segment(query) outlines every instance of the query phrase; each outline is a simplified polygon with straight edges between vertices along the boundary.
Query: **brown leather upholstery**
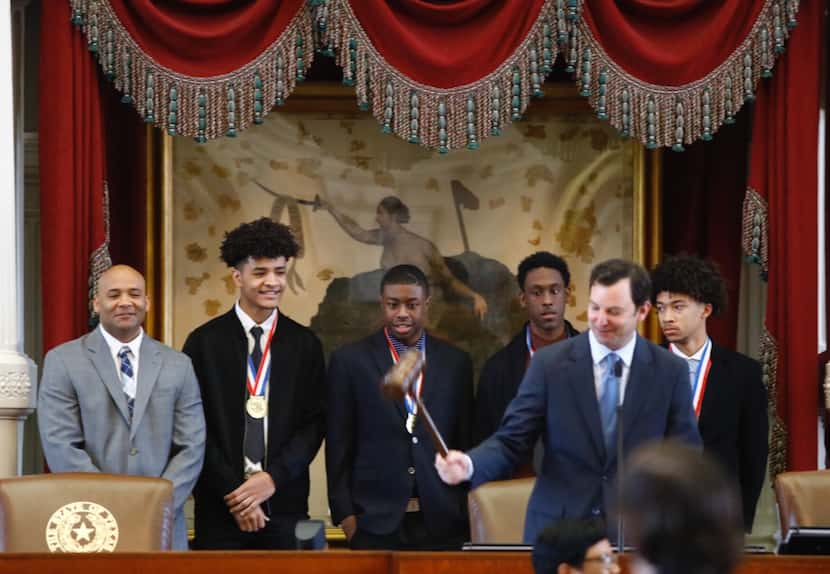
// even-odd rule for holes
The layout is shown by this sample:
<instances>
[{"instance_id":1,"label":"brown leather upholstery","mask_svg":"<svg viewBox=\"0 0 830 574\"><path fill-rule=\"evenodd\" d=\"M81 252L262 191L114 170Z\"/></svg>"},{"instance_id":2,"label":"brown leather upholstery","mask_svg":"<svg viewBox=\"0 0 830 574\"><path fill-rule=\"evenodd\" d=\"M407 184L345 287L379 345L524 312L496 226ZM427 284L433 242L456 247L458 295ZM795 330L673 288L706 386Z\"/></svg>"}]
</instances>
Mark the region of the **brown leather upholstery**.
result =
<instances>
[{"instance_id":1,"label":"brown leather upholstery","mask_svg":"<svg viewBox=\"0 0 830 574\"><path fill-rule=\"evenodd\" d=\"M167 479L95 473L62 473L27 476L0 480L0 552L76 552L115 551L120 552L170 550L172 542L173 512L173 485Z\"/></svg>"},{"instance_id":2,"label":"brown leather upholstery","mask_svg":"<svg viewBox=\"0 0 830 574\"><path fill-rule=\"evenodd\" d=\"M778 505L782 540L786 535L791 526L815 527L830 527L830 469L819 471L809 471L781 473L776 477L774 487Z\"/></svg>"},{"instance_id":3,"label":"brown leather upholstery","mask_svg":"<svg viewBox=\"0 0 830 574\"><path fill-rule=\"evenodd\" d=\"M526 510L535 479L532 477L509 480L489 482L482 485L468 494L468 509L470 520L471 541L475 543L498 544L520 544L522 540Z\"/></svg>"}]
</instances>

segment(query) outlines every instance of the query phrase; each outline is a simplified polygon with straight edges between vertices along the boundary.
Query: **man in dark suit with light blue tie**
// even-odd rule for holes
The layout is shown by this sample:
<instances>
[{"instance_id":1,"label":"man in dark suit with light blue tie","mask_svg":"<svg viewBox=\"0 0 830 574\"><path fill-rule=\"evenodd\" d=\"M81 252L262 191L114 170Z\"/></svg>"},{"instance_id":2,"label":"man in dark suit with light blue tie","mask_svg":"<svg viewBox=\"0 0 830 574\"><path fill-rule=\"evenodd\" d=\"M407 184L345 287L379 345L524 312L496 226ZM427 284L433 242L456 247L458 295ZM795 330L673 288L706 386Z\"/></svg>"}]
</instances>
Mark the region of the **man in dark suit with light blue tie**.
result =
<instances>
[{"instance_id":1,"label":"man in dark suit with light blue tie","mask_svg":"<svg viewBox=\"0 0 830 574\"><path fill-rule=\"evenodd\" d=\"M446 458L436 457L436 466L443 480L453 485L469 480L473 486L508 476L516 461L532 448L540 434L544 433L544 457L528 506L524 534L525 543L532 543L544 526L563 517L600 517L611 523L609 514L615 506L617 455L617 414L621 413L623 457L644 443L672 436L697 446L701 443L691 404L686 366L672 354L637 335L636 328L650 310L650 280L647 272L637 264L617 259L598 264L591 272L588 312L590 332L538 351L534 356L515 399L510 404L498 432L469 453L451 451Z\"/></svg>"}]
</instances>

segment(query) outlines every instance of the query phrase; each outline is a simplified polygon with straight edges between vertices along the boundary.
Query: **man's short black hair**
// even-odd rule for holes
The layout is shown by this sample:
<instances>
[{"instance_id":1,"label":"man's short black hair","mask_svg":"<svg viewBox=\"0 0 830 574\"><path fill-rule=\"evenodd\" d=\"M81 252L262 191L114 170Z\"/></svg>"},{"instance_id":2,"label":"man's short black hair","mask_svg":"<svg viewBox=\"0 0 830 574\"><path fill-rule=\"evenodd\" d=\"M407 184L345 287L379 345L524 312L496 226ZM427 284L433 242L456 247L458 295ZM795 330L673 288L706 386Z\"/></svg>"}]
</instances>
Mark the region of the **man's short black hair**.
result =
<instances>
[{"instance_id":1,"label":"man's short black hair","mask_svg":"<svg viewBox=\"0 0 830 574\"><path fill-rule=\"evenodd\" d=\"M705 453L672 440L644 446L627 461L628 470L623 479L621 500L626 529L641 556L659 572L677 574L694 574L704 572L711 574L729 574L739 561L743 548L743 518L736 485L726 474L720 464Z\"/></svg>"},{"instance_id":2,"label":"man's short black hair","mask_svg":"<svg viewBox=\"0 0 830 574\"><path fill-rule=\"evenodd\" d=\"M288 226L274 221L266 216L262 218L243 224L226 233L220 248L221 259L230 267L236 267L250 258L262 258L275 259L282 256L288 259L296 256L299 251L299 246Z\"/></svg>"},{"instance_id":3,"label":"man's short black hair","mask_svg":"<svg viewBox=\"0 0 830 574\"><path fill-rule=\"evenodd\" d=\"M626 278L630 280L631 297L635 307L639 308L650 300L651 288L651 283L648 272L641 266L633 262L621 259L610 259L596 265L591 271L589 287L597 284L609 287Z\"/></svg>"},{"instance_id":4,"label":"man's short black hair","mask_svg":"<svg viewBox=\"0 0 830 574\"><path fill-rule=\"evenodd\" d=\"M421 286L424 292L424 296L428 297L430 292L429 285L427 278L423 271L416 266L408 264L400 264L389 269L385 272L381 281L380 289L381 295L385 286L389 284L394 285L417 285Z\"/></svg>"},{"instance_id":5,"label":"man's short black hair","mask_svg":"<svg viewBox=\"0 0 830 574\"><path fill-rule=\"evenodd\" d=\"M589 548L607 537L604 525L600 520L588 519L564 518L546 527L539 535L533 548L532 559L535 574L556 574L558 566L563 563L581 569Z\"/></svg>"},{"instance_id":6,"label":"man's short black hair","mask_svg":"<svg viewBox=\"0 0 830 574\"><path fill-rule=\"evenodd\" d=\"M524 286L527 274L531 271L538 268L549 268L557 271L561 274L565 287L570 286L570 272L566 261L560 257L552 253L545 251L540 251L532 254L521 261L518 267L518 271L517 278L520 290L524 290Z\"/></svg>"},{"instance_id":7,"label":"man's short black hair","mask_svg":"<svg viewBox=\"0 0 830 574\"><path fill-rule=\"evenodd\" d=\"M653 289L652 299L656 300L657 295L662 292L687 295L699 303L712 304L712 314L716 315L720 313L726 308L727 298L726 286L723 278L714 262L686 255L669 257L654 269L651 274Z\"/></svg>"}]
</instances>

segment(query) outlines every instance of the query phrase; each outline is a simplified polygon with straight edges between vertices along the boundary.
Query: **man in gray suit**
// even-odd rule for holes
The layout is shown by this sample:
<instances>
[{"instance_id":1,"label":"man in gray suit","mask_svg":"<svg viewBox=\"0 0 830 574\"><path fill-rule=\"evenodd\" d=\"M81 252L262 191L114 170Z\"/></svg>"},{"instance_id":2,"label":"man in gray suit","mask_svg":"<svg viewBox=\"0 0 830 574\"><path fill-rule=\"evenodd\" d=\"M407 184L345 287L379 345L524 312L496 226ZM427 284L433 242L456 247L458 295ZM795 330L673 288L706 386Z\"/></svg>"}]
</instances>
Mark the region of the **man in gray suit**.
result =
<instances>
[{"instance_id":1,"label":"man in gray suit","mask_svg":"<svg viewBox=\"0 0 830 574\"><path fill-rule=\"evenodd\" d=\"M143 276L130 266L117 265L100 275L93 307L100 317L100 326L86 335L52 349L45 358L38 403L38 421L42 444L48 465L53 472L101 472L166 478L173 483L175 518L173 546L177 550L187 550L187 539L183 506L199 475L204 458L205 424L199 387L189 358L147 336L141 326L149 305Z\"/></svg>"}]
</instances>

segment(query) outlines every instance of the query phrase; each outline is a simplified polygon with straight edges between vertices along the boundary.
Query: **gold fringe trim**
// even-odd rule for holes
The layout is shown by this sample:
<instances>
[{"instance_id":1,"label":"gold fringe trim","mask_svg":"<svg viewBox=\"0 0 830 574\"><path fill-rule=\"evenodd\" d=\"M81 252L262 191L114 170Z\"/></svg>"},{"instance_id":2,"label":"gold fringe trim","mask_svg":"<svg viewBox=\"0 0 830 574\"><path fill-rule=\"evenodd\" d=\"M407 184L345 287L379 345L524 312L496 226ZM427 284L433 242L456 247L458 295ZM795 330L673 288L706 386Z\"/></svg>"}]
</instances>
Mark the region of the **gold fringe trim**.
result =
<instances>
[{"instance_id":1,"label":"gold fringe trim","mask_svg":"<svg viewBox=\"0 0 830 574\"><path fill-rule=\"evenodd\" d=\"M765 199L752 187L747 187L743 204L741 245L746 259L751 263L759 264L761 268L761 276L766 280L768 273L768 253L769 231L768 205Z\"/></svg>"},{"instance_id":2,"label":"gold fringe trim","mask_svg":"<svg viewBox=\"0 0 830 574\"><path fill-rule=\"evenodd\" d=\"M81 28L87 38L87 47L96 55L104 72L124 96L121 101L132 104L145 121L165 130L168 134L190 136L201 142L223 136L232 137L252 124L261 123L264 116L276 105L280 105L304 77L312 62L314 51L314 37L310 11L304 5L282 34L256 58L242 67L227 74L203 78L183 75L159 64L137 44L121 23L107 0L70 0L72 8L72 22Z\"/></svg>"},{"instance_id":3,"label":"gold fringe trim","mask_svg":"<svg viewBox=\"0 0 830 574\"><path fill-rule=\"evenodd\" d=\"M768 465L771 482L780 473L785 472L787 468L787 429L785 424L778 412L777 389L777 370L778 356L777 343L768 330L764 327L760 342L760 349L763 381L767 391L768 403L768 412L771 423L771 432L769 442L769 452Z\"/></svg>"},{"instance_id":4,"label":"gold fringe trim","mask_svg":"<svg viewBox=\"0 0 830 574\"><path fill-rule=\"evenodd\" d=\"M649 148L670 147L677 152L698 139L709 141L722 124L734 123L734 117L746 101L752 101L759 77L770 77L777 55L783 52L785 41L795 23L799 0L765 0L764 5L747 37L724 62L702 79L677 87L649 84L636 78L617 65L602 48L581 16L570 30L568 45L564 50L569 70L574 71L582 95L587 96L601 119L605 118L626 137L633 137Z\"/></svg>"},{"instance_id":5,"label":"gold fringe trim","mask_svg":"<svg viewBox=\"0 0 830 574\"><path fill-rule=\"evenodd\" d=\"M557 56L560 32L564 34L563 0L546 0L537 19L525 39L511 56L494 71L476 82L462 86L446 89L421 84L404 75L388 63L374 47L353 12L348 0L328 0L324 8L329 26L319 40L335 52L338 64L343 68L344 83L355 86L359 107L371 111L386 133L393 133L406 140L443 153L460 148L477 149L480 141L491 135L498 135L506 125L520 117L533 97L541 97L544 79Z\"/></svg>"},{"instance_id":6,"label":"gold fringe trim","mask_svg":"<svg viewBox=\"0 0 830 574\"><path fill-rule=\"evenodd\" d=\"M101 274L112 266L111 256L109 251L110 239L110 219L109 196L108 184L105 180L103 188L103 212L105 235L104 242L91 253L89 259L90 264L88 282L88 314L90 326L93 327L97 324L97 315L94 311L93 304L93 300L97 291L98 282Z\"/></svg>"}]
</instances>

